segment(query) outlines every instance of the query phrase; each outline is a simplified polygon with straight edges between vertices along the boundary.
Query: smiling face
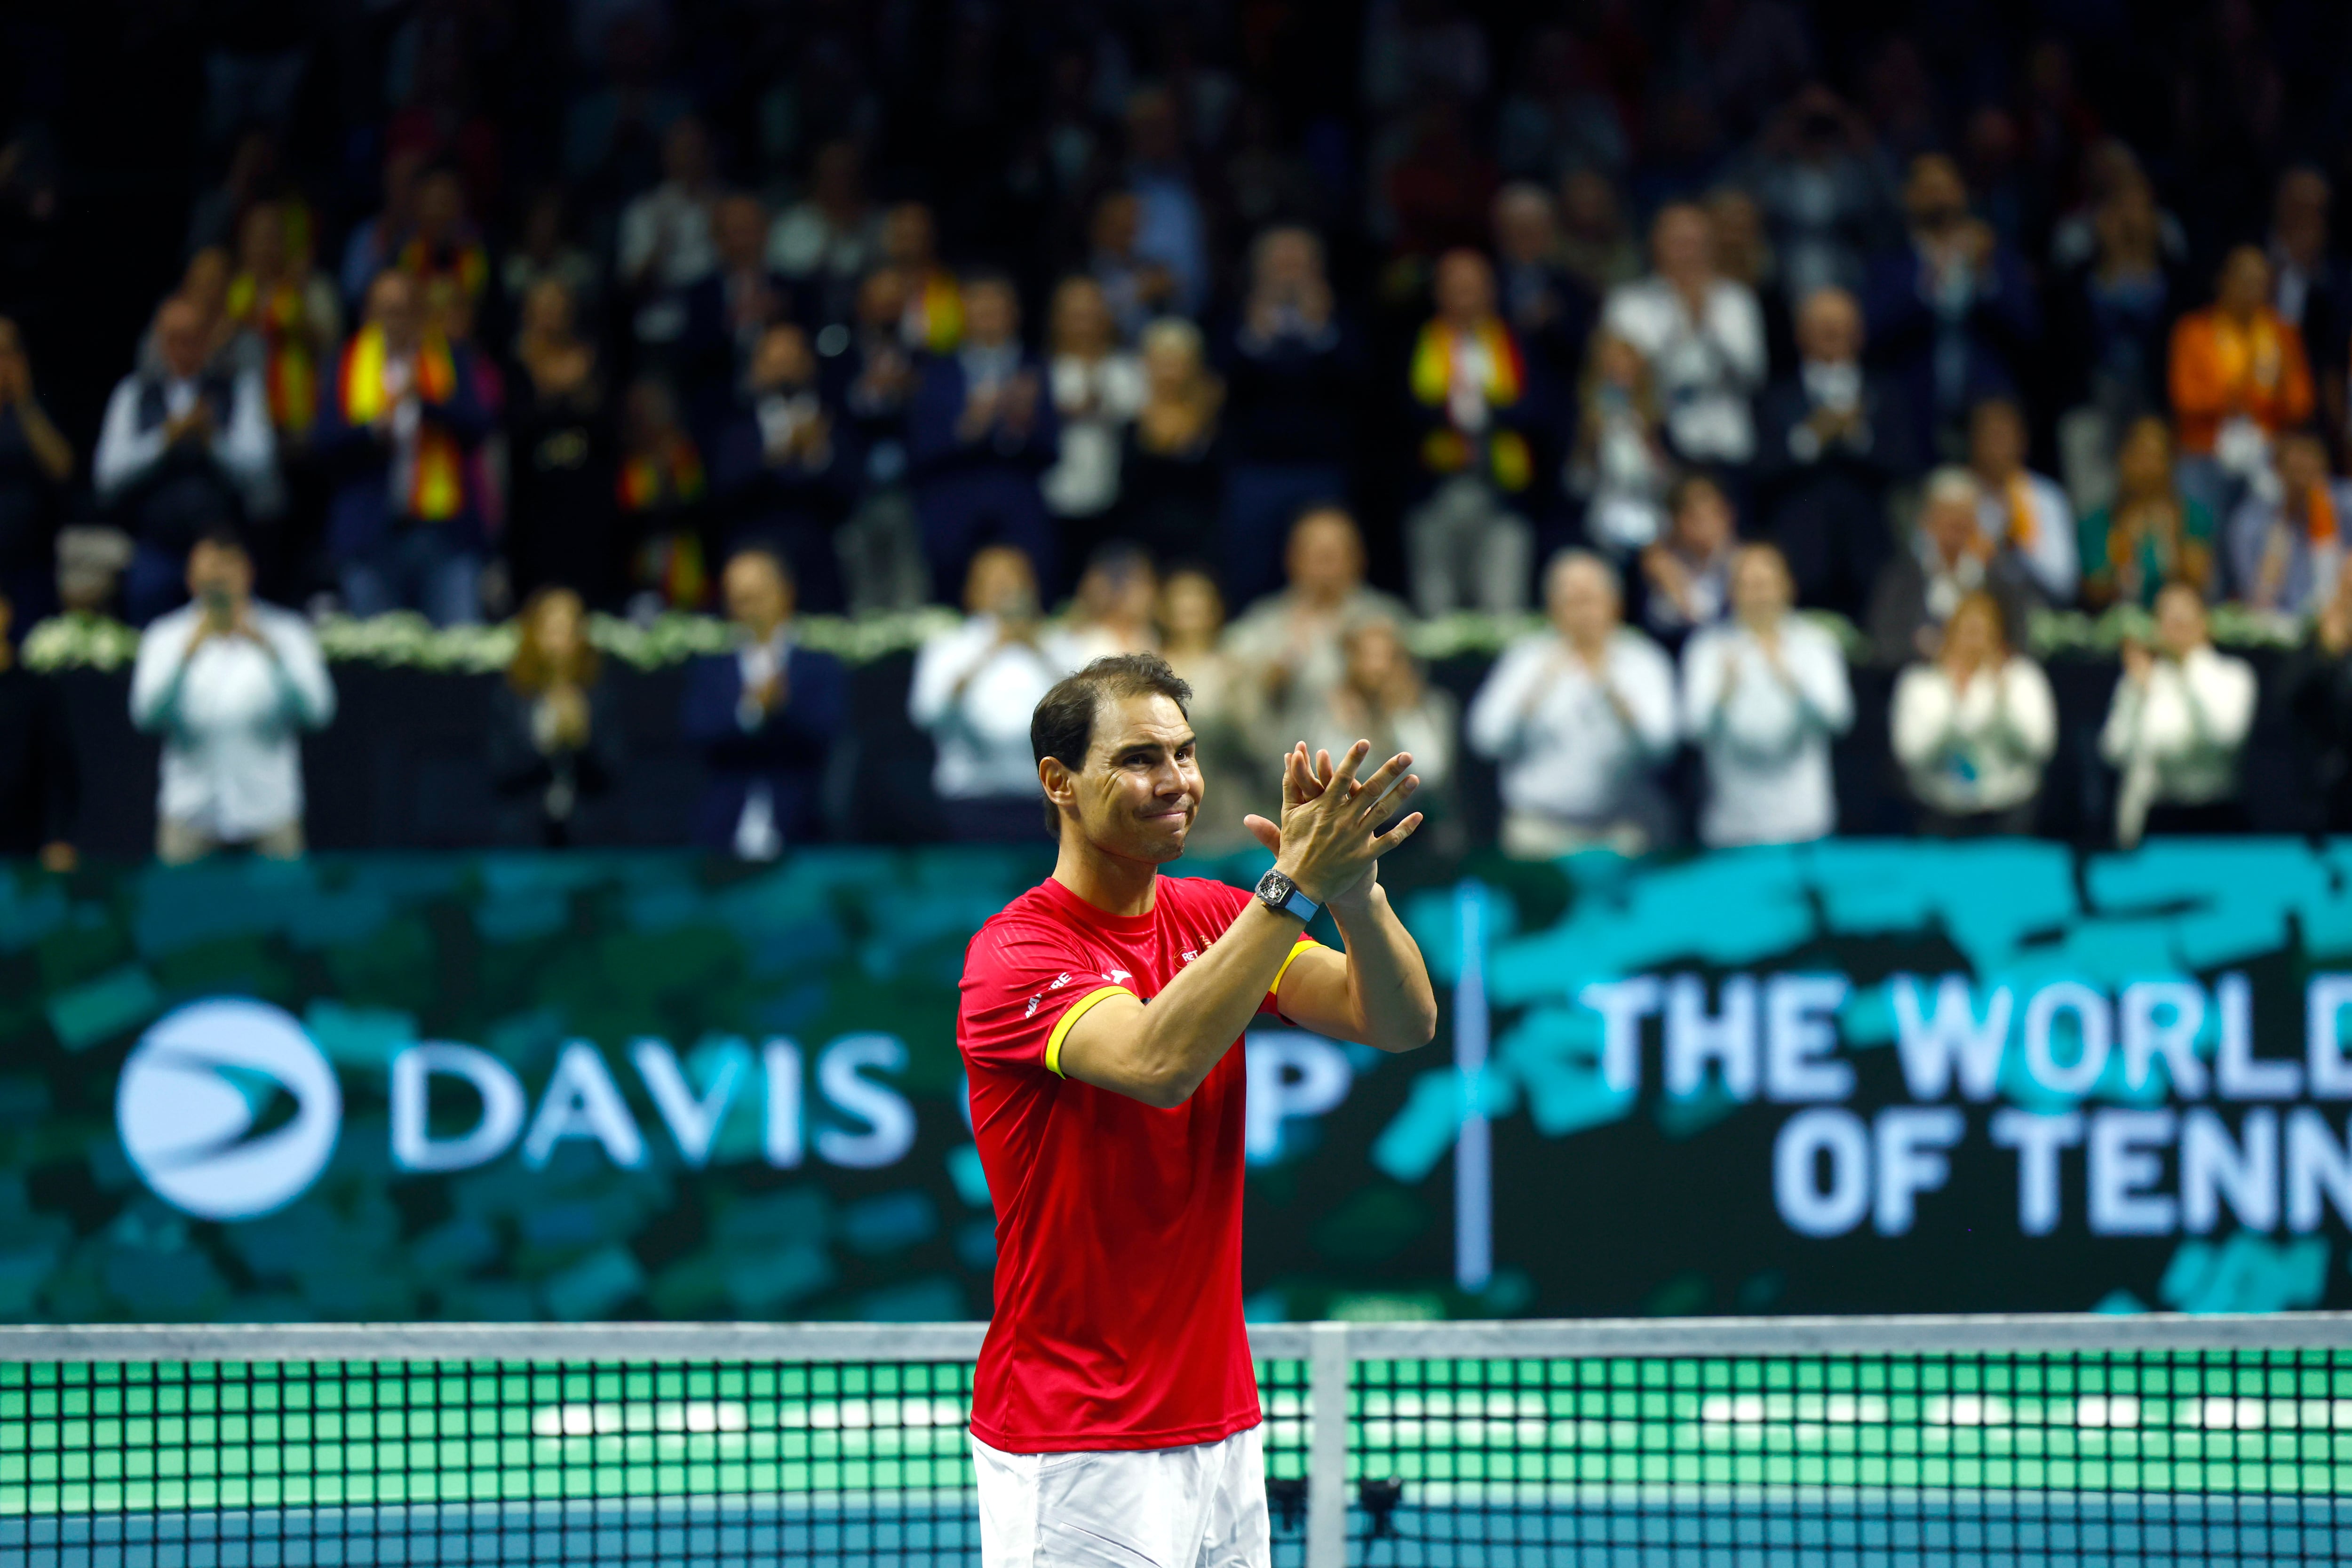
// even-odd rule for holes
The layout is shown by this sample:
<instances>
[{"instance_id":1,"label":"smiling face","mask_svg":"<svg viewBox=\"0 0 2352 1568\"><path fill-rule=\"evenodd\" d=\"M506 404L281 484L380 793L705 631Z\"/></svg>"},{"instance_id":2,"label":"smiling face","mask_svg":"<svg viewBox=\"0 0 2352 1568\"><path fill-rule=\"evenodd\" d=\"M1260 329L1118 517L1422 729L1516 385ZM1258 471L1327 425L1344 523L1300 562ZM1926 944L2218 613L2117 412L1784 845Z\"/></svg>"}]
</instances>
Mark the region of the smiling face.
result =
<instances>
[{"instance_id":1,"label":"smiling face","mask_svg":"<svg viewBox=\"0 0 2352 1568\"><path fill-rule=\"evenodd\" d=\"M1062 810L1065 832L1074 828L1098 849L1117 858L1157 866L1178 858L1202 800L1203 785L1196 759L1192 729L1177 701L1158 692L1102 699L1095 710L1093 731L1083 766L1075 773L1050 757L1043 765L1048 793Z\"/></svg>"}]
</instances>

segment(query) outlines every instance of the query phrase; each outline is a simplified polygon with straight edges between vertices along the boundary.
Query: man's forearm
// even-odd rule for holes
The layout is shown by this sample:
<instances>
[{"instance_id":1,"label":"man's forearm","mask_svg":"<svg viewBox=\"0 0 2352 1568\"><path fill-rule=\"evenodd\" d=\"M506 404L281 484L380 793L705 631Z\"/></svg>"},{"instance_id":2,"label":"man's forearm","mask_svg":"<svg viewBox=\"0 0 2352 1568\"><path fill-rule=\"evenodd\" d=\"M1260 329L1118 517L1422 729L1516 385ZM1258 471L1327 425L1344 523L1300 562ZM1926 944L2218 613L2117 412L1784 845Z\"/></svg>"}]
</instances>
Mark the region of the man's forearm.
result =
<instances>
[{"instance_id":1,"label":"man's forearm","mask_svg":"<svg viewBox=\"0 0 2352 1568\"><path fill-rule=\"evenodd\" d=\"M1434 1032L1436 1012L1433 993L1420 949L1393 910L1384 889L1375 884L1363 902L1335 903L1331 910L1345 943L1349 999L1357 1013L1360 1039L1385 1051L1412 1050L1427 1043Z\"/></svg>"},{"instance_id":2,"label":"man's forearm","mask_svg":"<svg viewBox=\"0 0 2352 1568\"><path fill-rule=\"evenodd\" d=\"M1180 1103L1191 1095L1255 1016L1301 932L1297 921L1253 900L1223 934L1176 975L1143 1010L1130 1059L1153 1093L1138 1096L1164 1106Z\"/></svg>"}]
</instances>

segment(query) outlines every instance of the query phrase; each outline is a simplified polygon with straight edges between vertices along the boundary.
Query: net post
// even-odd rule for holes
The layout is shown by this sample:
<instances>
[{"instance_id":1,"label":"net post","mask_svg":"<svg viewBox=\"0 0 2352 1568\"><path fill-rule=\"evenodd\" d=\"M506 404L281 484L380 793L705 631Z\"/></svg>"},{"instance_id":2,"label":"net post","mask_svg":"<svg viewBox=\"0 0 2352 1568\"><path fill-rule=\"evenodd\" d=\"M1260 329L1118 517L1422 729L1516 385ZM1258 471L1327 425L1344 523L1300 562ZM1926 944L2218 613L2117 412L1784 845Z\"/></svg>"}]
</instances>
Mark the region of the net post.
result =
<instances>
[{"instance_id":1,"label":"net post","mask_svg":"<svg viewBox=\"0 0 2352 1568\"><path fill-rule=\"evenodd\" d=\"M1309 1401L1308 1506L1305 1553L1306 1568L1345 1568L1347 1516L1346 1458L1349 1373L1349 1326L1344 1322L1312 1323L1309 1331Z\"/></svg>"}]
</instances>

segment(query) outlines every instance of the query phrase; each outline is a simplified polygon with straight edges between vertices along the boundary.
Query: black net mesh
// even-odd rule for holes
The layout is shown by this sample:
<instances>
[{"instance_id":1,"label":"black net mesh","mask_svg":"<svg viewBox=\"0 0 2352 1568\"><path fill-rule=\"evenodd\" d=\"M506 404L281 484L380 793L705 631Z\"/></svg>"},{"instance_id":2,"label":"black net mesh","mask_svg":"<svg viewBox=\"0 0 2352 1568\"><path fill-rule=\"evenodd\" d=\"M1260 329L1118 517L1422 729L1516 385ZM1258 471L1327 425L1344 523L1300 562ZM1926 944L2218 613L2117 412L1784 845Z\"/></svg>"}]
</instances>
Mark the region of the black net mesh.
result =
<instances>
[{"instance_id":1,"label":"black net mesh","mask_svg":"<svg viewBox=\"0 0 2352 1568\"><path fill-rule=\"evenodd\" d=\"M2273 1564L2352 1562L2352 1353L2318 1351L1368 1362L1354 1368L1349 1409L1350 1563L1444 1567L1597 1564L1670 1568L1803 1563L1835 1568L1988 1568L1993 1564Z\"/></svg>"},{"instance_id":2,"label":"black net mesh","mask_svg":"<svg viewBox=\"0 0 2352 1568\"><path fill-rule=\"evenodd\" d=\"M2352 1559L2352 1352L2072 1352L1372 1361L1352 1367L1347 1410L1347 1561L1353 1564L1720 1568L2318 1563ZM402 1362L0 1363L0 1563L11 1568L299 1568L310 1564L836 1564L850 1568L978 1563L976 1501L965 1435L972 1375L967 1363ZM1276 1563L1305 1563L1313 1410L1306 1363L1259 1362Z\"/></svg>"}]
</instances>

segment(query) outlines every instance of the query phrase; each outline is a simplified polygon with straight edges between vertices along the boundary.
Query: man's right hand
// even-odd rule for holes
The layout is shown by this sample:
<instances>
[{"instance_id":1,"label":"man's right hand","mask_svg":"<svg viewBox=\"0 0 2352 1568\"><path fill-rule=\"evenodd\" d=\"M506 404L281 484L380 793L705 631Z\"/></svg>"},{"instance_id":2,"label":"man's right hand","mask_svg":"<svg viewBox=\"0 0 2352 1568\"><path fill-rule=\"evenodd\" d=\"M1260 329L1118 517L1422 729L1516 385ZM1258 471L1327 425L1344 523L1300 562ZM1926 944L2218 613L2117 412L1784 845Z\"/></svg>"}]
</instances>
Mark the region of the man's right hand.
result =
<instances>
[{"instance_id":1,"label":"man's right hand","mask_svg":"<svg viewBox=\"0 0 2352 1568\"><path fill-rule=\"evenodd\" d=\"M1360 783L1356 774L1371 749L1368 741L1359 741L1332 766L1325 754L1322 768L1309 760L1303 742L1285 757L1283 818L1278 831L1276 865L1310 900L1325 905L1360 884L1381 856L1402 845L1423 824L1423 814L1413 812L1384 835L1373 834L1375 825L1418 789L1419 778L1403 774L1412 761L1410 753L1400 752ZM1263 819L1253 817L1246 824L1264 842Z\"/></svg>"}]
</instances>

